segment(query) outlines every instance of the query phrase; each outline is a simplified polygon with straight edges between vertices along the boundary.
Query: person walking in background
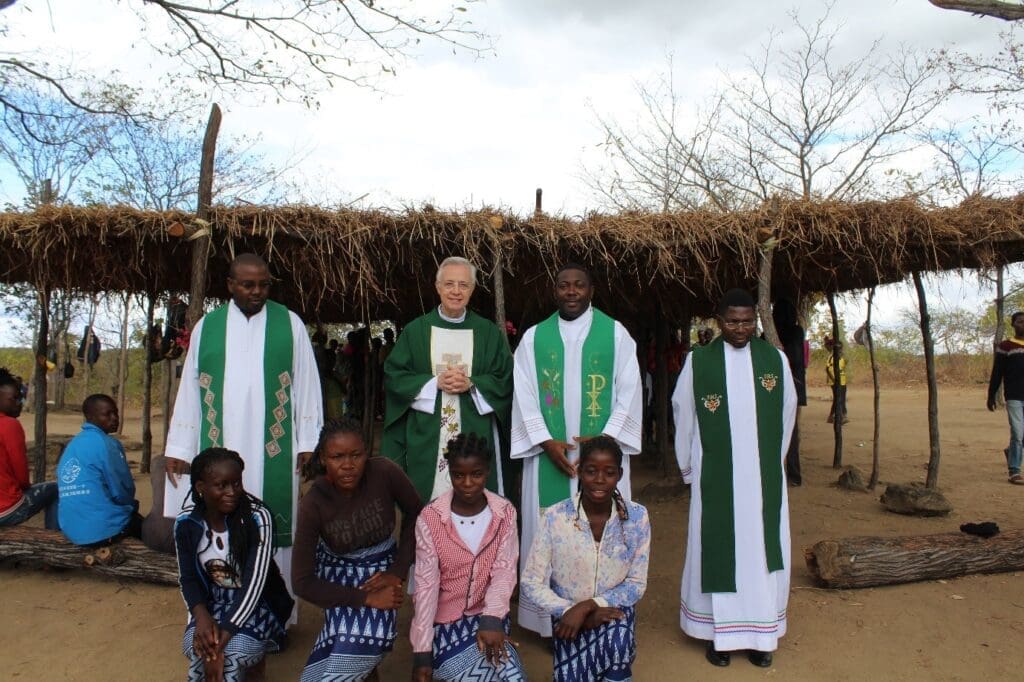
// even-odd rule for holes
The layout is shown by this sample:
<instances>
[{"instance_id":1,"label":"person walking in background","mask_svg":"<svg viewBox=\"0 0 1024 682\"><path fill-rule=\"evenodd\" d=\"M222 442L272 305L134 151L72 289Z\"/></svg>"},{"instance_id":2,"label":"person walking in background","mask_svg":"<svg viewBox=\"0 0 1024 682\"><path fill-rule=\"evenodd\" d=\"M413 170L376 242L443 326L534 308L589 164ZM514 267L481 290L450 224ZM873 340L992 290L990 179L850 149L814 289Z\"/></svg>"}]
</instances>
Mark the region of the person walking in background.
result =
<instances>
[{"instance_id":1,"label":"person walking in background","mask_svg":"<svg viewBox=\"0 0 1024 682\"><path fill-rule=\"evenodd\" d=\"M1010 428L1010 440L1008 448L1004 450L1010 483L1024 485L1024 478L1021 474L1022 444L1024 437L1024 312L1013 312L1011 319L1014 336L1001 342L996 346L988 392L987 405L988 411L996 411L996 392L1002 387Z\"/></svg>"}]
</instances>

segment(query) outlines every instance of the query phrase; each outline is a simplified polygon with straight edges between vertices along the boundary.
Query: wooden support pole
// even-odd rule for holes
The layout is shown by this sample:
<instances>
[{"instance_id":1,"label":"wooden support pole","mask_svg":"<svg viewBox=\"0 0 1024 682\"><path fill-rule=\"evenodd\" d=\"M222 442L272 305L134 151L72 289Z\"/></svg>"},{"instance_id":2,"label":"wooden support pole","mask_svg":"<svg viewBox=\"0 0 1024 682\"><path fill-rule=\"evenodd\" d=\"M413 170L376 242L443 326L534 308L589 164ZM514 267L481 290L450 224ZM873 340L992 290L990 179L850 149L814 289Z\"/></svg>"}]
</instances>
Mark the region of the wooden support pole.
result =
<instances>
[{"instance_id":1,"label":"wooden support pole","mask_svg":"<svg viewBox=\"0 0 1024 682\"><path fill-rule=\"evenodd\" d=\"M198 222L206 227L206 234L193 239L190 296L187 314L187 323L192 329L202 316L206 292L207 268L209 253L212 240L212 227L209 223L217 137L222 118L220 107L216 103L212 105L202 147L196 217Z\"/></svg>"},{"instance_id":2,"label":"wooden support pole","mask_svg":"<svg viewBox=\"0 0 1024 682\"><path fill-rule=\"evenodd\" d=\"M931 489L937 487L941 452L940 448L938 414L938 393L934 352L934 341L930 326L930 316L928 310L925 290L920 273L914 271L912 275L918 298L920 321L920 326L924 348L924 352L928 390L929 460L925 486Z\"/></svg>"},{"instance_id":3,"label":"wooden support pole","mask_svg":"<svg viewBox=\"0 0 1024 682\"><path fill-rule=\"evenodd\" d=\"M675 462L669 442L668 406L669 402L668 369L666 360L669 344L669 326L660 300L656 308L655 321L655 371L653 379L653 414L655 421L655 432L657 459L662 474L668 477Z\"/></svg>"},{"instance_id":4,"label":"wooden support pole","mask_svg":"<svg viewBox=\"0 0 1024 682\"><path fill-rule=\"evenodd\" d=\"M506 328L506 311L504 281L504 265L502 235L504 222L502 216L491 216L490 221L495 232L492 238L494 254L494 264L493 279L495 302L495 322L507 347L509 343Z\"/></svg>"},{"instance_id":5,"label":"wooden support pole","mask_svg":"<svg viewBox=\"0 0 1024 682\"><path fill-rule=\"evenodd\" d=\"M156 339L151 338L155 315L156 293L150 293L147 297L144 349L142 390L141 436L142 448L140 467L140 473L149 473L151 465L153 448L152 425L152 392L153 364L150 360L150 351Z\"/></svg>"},{"instance_id":6,"label":"wooden support pole","mask_svg":"<svg viewBox=\"0 0 1024 682\"><path fill-rule=\"evenodd\" d=\"M960 532L910 537L858 537L822 541L804 550L806 565L817 584L832 588L860 588L957 577L972 574L1024 571L1024 530L1005 531L988 539Z\"/></svg>"},{"instance_id":7,"label":"wooden support pole","mask_svg":"<svg viewBox=\"0 0 1024 682\"><path fill-rule=\"evenodd\" d=\"M541 217L543 213L542 204L543 188L537 188L535 195L535 217Z\"/></svg>"},{"instance_id":8,"label":"wooden support pole","mask_svg":"<svg viewBox=\"0 0 1024 682\"><path fill-rule=\"evenodd\" d=\"M832 351L833 382L832 391L833 404L835 408L833 421L834 445L833 468L838 469L842 467L843 444L842 422L845 416L845 410L841 410L840 403L841 375L840 361L841 357L839 345L841 342L837 310L835 302L835 296L832 291L826 295L831 317L833 342Z\"/></svg>"},{"instance_id":9,"label":"wooden support pole","mask_svg":"<svg viewBox=\"0 0 1024 682\"><path fill-rule=\"evenodd\" d=\"M123 434L126 421L126 409L127 405L126 396L127 392L129 328L131 299L131 295L127 293L124 296L124 302L121 333L121 347L119 355L118 376L118 394L117 399L120 418L117 433Z\"/></svg>"},{"instance_id":10,"label":"wooden support pole","mask_svg":"<svg viewBox=\"0 0 1024 682\"><path fill-rule=\"evenodd\" d=\"M759 237L760 263L758 277L758 313L765 340L778 348L783 347L774 324L774 318L772 312L772 289L771 289L774 252L779 240L774 222L779 209L777 199L773 199L769 208L769 223L761 232Z\"/></svg>"},{"instance_id":11,"label":"wooden support pole","mask_svg":"<svg viewBox=\"0 0 1024 682\"><path fill-rule=\"evenodd\" d=\"M49 331L49 314L50 292L46 284L38 286L39 321L33 377L34 431L35 445L33 451L33 482L38 483L46 480L47 404L47 383L46 379Z\"/></svg>"},{"instance_id":12,"label":"wooden support pole","mask_svg":"<svg viewBox=\"0 0 1024 682\"><path fill-rule=\"evenodd\" d=\"M867 303L867 315L864 327L864 339L868 349L873 381L873 439L872 468L868 485L869 489L873 490L877 485L879 477L880 443L880 394L879 371L873 343L871 327L873 304L876 287L870 287Z\"/></svg>"}]
</instances>

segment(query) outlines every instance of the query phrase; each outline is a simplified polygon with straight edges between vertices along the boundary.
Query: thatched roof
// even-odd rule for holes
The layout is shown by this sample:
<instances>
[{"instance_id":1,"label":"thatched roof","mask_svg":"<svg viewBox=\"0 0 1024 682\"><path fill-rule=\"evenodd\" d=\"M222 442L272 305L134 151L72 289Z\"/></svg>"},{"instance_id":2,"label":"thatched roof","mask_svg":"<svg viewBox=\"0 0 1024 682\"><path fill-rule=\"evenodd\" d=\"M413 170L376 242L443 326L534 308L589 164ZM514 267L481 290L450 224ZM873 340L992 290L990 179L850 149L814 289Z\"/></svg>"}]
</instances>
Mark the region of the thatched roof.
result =
<instances>
[{"instance_id":1,"label":"thatched roof","mask_svg":"<svg viewBox=\"0 0 1024 682\"><path fill-rule=\"evenodd\" d=\"M212 213L213 243L209 267L208 296L226 297L226 270L233 253L253 251L266 257L278 281L272 296L300 312L307 322L390 318L404 322L434 304L433 278L437 263L448 255L465 255L481 268L481 286L472 303L485 315L493 310L492 278L497 244L501 244L509 318L519 323L534 321L551 309L551 273L562 261L579 261L590 267L599 286L598 303L613 314L644 326L659 308L669 314L706 314L722 290L735 285L755 286L760 243L770 235L778 236L773 287L786 294L852 290L902 279L912 272L985 267L1024 260L1024 197L1003 200L975 199L953 208L927 209L912 201L844 203L779 202L746 212L594 215L579 219L545 217L526 218L486 211L469 213L353 211L331 211L306 207L215 207ZM0 282L27 282L84 291L189 291L191 246L186 236L197 230L192 215L181 212L144 212L122 207L64 207L0 214ZM183 225L186 237L172 236Z\"/></svg>"}]
</instances>

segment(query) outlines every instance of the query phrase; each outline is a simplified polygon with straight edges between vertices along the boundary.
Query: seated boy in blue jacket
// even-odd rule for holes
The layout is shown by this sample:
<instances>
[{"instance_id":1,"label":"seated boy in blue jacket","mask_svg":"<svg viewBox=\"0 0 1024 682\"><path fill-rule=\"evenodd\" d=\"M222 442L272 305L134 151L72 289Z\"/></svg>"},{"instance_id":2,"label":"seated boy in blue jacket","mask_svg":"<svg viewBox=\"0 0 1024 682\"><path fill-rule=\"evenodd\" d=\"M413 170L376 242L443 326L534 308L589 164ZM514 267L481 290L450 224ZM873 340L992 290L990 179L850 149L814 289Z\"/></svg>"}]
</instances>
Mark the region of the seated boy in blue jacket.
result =
<instances>
[{"instance_id":1,"label":"seated boy in blue jacket","mask_svg":"<svg viewBox=\"0 0 1024 682\"><path fill-rule=\"evenodd\" d=\"M92 394L84 400L82 410L86 421L81 430L68 444L57 467L60 506L59 517L62 531L69 540L77 545L98 546L110 544L128 536L140 538L142 518L139 514L133 478L121 443L109 435L117 430L119 423L118 409L113 399L106 394Z\"/></svg>"}]
</instances>

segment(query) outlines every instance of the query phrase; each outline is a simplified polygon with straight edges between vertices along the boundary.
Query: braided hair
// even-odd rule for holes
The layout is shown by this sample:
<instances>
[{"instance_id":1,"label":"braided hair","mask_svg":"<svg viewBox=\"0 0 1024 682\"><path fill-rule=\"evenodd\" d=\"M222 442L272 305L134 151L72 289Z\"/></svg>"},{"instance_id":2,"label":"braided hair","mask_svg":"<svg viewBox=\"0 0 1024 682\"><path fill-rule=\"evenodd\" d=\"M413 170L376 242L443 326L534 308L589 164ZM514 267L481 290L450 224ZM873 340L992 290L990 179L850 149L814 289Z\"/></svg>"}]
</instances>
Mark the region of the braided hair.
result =
<instances>
[{"instance_id":1,"label":"braided hair","mask_svg":"<svg viewBox=\"0 0 1024 682\"><path fill-rule=\"evenodd\" d=\"M240 572L249 550L249 531L256 523L253 513L255 509L266 507L263 502L243 489L236 510L224 518L229 534L229 560L235 564L235 568ZM217 464L228 462L236 464L240 472L244 471L244 461L237 452L222 447L210 447L199 453L191 463L190 472L190 488L189 492L195 511L205 517L207 509L205 500L196 487L197 482L203 481L211 469ZM205 551L213 541L212 531L208 530L206 535L207 544L199 549L198 553Z\"/></svg>"},{"instance_id":2,"label":"braided hair","mask_svg":"<svg viewBox=\"0 0 1024 682\"><path fill-rule=\"evenodd\" d=\"M463 459L478 458L489 470L492 457L492 451L487 440L473 432L461 433L448 441L444 454L445 458L450 466L456 459Z\"/></svg>"},{"instance_id":3,"label":"braided hair","mask_svg":"<svg viewBox=\"0 0 1024 682\"><path fill-rule=\"evenodd\" d=\"M611 454L621 472L624 455L621 448L614 438L602 434L585 441L581 446L578 464L580 469L589 457L598 452L605 452ZM616 486L612 494L613 504L620 521L626 521L629 517L627 504ZM579 502L582 504L582 494ZM576 515L579 517L579 508Z\"/></svg>"},{"instance_id":4,"label":"braided hair","mask_svg":"<svg viewBox=\"0 0 1024 682\"><path fill-rule=\"evenodd\" d=\"M336 419L332 419L325 422L321 430L313 455L306 463L302 471L304 480L308 481L326 473L326 470L320 459L327 442L334 436L342 434L350 434L359 438L360 442L364 441L362 424L350 418L343 417Z\"/></svg>"}]
</instances>

